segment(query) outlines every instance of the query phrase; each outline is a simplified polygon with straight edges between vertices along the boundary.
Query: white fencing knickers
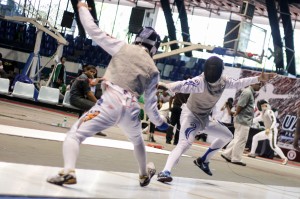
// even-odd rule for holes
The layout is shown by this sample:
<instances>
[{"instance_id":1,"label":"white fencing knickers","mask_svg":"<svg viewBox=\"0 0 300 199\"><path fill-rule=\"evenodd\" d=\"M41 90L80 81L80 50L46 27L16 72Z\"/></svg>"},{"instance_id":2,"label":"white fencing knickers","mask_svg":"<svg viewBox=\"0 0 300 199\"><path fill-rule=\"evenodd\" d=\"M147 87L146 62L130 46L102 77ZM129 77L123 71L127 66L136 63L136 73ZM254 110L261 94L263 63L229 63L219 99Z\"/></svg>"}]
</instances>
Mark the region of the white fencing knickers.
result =
<instances>
[{"instance_id":1,"label":"white fencing knickers","mask_svg":"<svg viewBox=\"0 0 300 199\"><path fill-rule=\"evenodd\" d=\"M219 149L223 147L233 138L232 134L229 129L218 121L209 122L206 127L200 125L201 123L197 117L187 108L186 103L182 107L182 112L180 118L181 126L179 138L179 141L177 145L173 150L169 156L167 162L163 171L171 171L172 167L178 163L180 156L188 150L192 145L195 139L196 134L200 131L204 130L211 136L215 138L211 144L209 148L215 149ZM214 149L206 158L205 162L209 162L210 158L218 151Z\"/></svg>"},{"instance_id":2,"label":"white fencing knickers","mask_svg":"<svg viewBox=\"0 0 300 199\"><path fill-rule=\"evenodd\" d=\"M63 151L65 167L65 170L70 169L74 169L79 151L79 144L85 140L88 137L95 135L97 132L102 131L114 125L118 125L124 132L134 146L134 151L140 167L140 174L145 175L146 173L146 156L144 142L141 134L142 130L139 117L140 111L140 107L135 96L116 85L112 85L108 82L107 82L105 91L102 96L93 107L80 118L72 127L68 133L63 145Z\"/></svg>"}]
</instances>

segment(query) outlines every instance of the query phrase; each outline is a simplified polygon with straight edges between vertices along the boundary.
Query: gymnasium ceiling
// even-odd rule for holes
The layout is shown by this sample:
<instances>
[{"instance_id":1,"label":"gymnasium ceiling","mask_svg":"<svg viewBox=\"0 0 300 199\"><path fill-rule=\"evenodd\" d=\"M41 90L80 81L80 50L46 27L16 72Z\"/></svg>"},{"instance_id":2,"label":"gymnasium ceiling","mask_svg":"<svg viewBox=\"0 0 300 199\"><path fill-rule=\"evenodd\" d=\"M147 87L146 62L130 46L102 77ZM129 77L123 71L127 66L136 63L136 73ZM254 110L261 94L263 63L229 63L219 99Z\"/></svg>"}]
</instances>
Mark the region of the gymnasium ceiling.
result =
<instances>
[{"instance_id":1,"label":"gymnasium ceiling","mask_svg":"<svg viewBox=\"0 0 300 199\"><path fill-rule=\"evenodd\" d=\"M189 14L201 15L205 15L205 10L207 13L222 17L223 18L222 14L226 16L233 14L239 15L240 11L240 8L245 0L184 0L186 9ZM156 6L160 6L160 0L101 0L95 0L101 2L113 3L118 4L118 3L122 4L135 6L135 5L143 7L150 7L154 8ZM268 16L265 3L265 0L250 0L248 1L255 5L255 12L254 17L262 17L266 18ZM290 2L290 9L292 20L300 21L300 0L285 0ZM173 5L174 0L169 0L172 7L176 12L176 6Z\"/></svg>"}]
</instances>

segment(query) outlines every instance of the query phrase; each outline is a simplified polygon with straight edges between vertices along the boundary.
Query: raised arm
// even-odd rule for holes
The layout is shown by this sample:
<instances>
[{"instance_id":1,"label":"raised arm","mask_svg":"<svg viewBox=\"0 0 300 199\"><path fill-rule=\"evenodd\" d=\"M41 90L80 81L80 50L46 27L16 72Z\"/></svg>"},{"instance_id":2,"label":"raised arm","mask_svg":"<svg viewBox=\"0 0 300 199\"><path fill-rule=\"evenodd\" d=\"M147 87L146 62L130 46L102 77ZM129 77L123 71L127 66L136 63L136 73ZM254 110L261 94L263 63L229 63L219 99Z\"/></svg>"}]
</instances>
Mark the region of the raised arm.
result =
<instances>
[{"instance_id":1,"label":"raised arm","mask_svg":"<svg viewBox=\"0 0 300 199\"><path fill-rule=\"evenodd\" d=\"M241 89L246 87L252 84L254 84L259 83L259 79L257 75L256 77L252 77L242 78L237 80L229 77L226 77L226 88L228 88Z\"/></svg>"},{"instance_id":2,"label":"raised arm","mask_svg":"<svg viewBox=\"0 0 300 199\"><path fill-rule=\"evenodd\" d=\"M193 78L181 81L173 82L174 83L165 84L165 87L174 93L202 93L204 90L204 81L203 76L197 76Z\"/></svg>"},{"instance_id":3,"label":"raised arm","mask_svg":"<svg viewBox=\"0 0 300 199\"><path fill-rule=\"evenodd\" d=\"M108 53L112 56L116 54L125 43L124 41L119 40L115 38L113 38L103 31L94 23L94 19L89 12L87 4L79 1L78 5L77 5L81 23L88 34L93 40L95 42Z\"/></svg>"},{"instance_id":4,"label":"raised arm","mask_svg":"<svg viewBox=\"0 0 300 199\"><path fill-rule=\"evenodd\" d=\"M256 84L256 83L269 81L269 80L274 78L275 76L276 78L276 74L272 73L266 73L262 72L259 76L251 77L242 78L237 80L236 80L232 78L227 77L226 82L227 80L226 87L227 88L231 88L240 89L248 86L252 84Z\"/></svg>"}]
</instances>

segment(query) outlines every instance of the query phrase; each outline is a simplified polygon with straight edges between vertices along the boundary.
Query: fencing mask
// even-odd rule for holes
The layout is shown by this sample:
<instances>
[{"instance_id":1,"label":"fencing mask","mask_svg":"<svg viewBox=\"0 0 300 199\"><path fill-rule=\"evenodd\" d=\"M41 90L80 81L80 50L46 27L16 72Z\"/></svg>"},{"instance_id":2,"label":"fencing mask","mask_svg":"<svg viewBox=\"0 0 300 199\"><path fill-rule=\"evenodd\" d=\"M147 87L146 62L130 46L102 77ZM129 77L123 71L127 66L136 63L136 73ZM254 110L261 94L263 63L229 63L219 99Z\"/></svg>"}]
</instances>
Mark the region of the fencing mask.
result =
<instances>
[{"instance_id":1,"label":"fencing mask","mask_svg":"<svg viewBox=\"0 0 300 199\"><path fill-rule=\"evenodd\" d=\"M262 111L262 109L261 105L265 104L269 104L268 101L267 101L263 99L258 101L257 102L257 107L259 111Z\"/></svg>"},{"instance_id":2,"label":"fencing mask","mask_svg":"<svg viewBox=\"0 0 300 199\"><path fill-rule=\"evenodd\" d=\"M223 60L216 56L211 56L213 57L208 58L204 64L204 74L205 80L209 83L213 83L217 82L220 78L224 69L224 67Z\"/></svg>"}]
</instances>

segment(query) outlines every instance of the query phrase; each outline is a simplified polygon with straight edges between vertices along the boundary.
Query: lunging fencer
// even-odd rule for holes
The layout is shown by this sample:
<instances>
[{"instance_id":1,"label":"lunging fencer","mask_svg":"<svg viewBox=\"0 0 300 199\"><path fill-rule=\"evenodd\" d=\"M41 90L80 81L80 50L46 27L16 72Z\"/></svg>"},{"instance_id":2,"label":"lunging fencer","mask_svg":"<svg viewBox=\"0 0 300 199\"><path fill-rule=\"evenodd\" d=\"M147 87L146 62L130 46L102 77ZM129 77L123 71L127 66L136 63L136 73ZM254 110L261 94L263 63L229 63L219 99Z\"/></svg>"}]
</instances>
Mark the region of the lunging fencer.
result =
<instances>
[{"instance_id":1,"label":"lunging fencer","mask_svg":"<svg viewBox=\"0 0 300 199\"><path fill-rule=\"evenodd\" d=\"M252 141L251 151L248 155L248 157L255 158L256 156L256 152L255 154L258 145L258 141L268 139L270 144L270 146L280 157L283 161L281 164L286 165L288 161L288 159L277 145L277 138L278 130L276 126L276 117L269 104L266 100L261 100L257 102L257 107L261 113L260 115L255 118L254 118L253 122L255 123L261 121L263 121L265 128L265 130L260 132L253 136Z\"/></svg>"},{"instance_id":2,"label":"lunging fencer","mask_svg":"<svg viewBox=\"0 0 300 199\"><path fill-rule=\"evenodd\" d=\"M140 109L137 98L144 93L145 97L145 109L151 121L161 130L165 130L169 127L160 116L157 107L156 87L159 81L159 72L152 58L152 56L156 53L161 41L159 36L154 29L148 27L144 28L137 34L134 45L127 44L123 41L111 37L101 30L94 22L94 20L89 11L87 4L79 1L78 8L81 22L89 36L102 48L112 56L112 58L105 72L102 86L104 89L104 93L94 106L79 119L72 127L68 133L63 144L64 169L60 171L58 175L47 179L48 182L59 185L68 184L76 184L75 166L79 151L79 146L85 139L94 135L98 132L115 125L119 126L134 145L134 153L138 163L139 171L139 182L140 186L147 186L156 171L153 163L146 163L147 159L146 155L145 146L142 136L142 129L139 117Z\"/></svg>"},{"instance_id":3,"label":"lunging fencer","mask_svg":"<svg viewBox=\"0 0 300 199\"><path fill-rule=\"evenodd\" d=\"M191 79L166 84L160 83L160 87L164 87L174 93L178 92L181 93L190 93L187 103L182 106L182 111L180 119L181 125L179 141L175 148L168 157L165 167L158 175L157 180L161 182L172 182L171 170L178 162L181 155L189 149L194 141L196 134L200 131L206 130L210 134L216 138L202 157L197 158L193 163L208 175L213 175L209 167L209 162L213 155L220 149L224 147L227 143L231 141L233 137L228 128L216 120L209 122L209 116L213 108L226 88L231 88L240 89L252 84L271 79L275 75L271 74L261 73L261 75L256 77L251 77L235 80L224 75L223 76L224 65L223 60L215 56L213 56L206 60L204 67L204 73Z\"/></svg>"}]
</instances>

